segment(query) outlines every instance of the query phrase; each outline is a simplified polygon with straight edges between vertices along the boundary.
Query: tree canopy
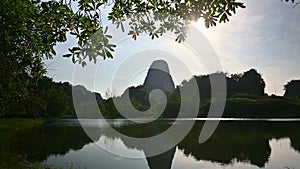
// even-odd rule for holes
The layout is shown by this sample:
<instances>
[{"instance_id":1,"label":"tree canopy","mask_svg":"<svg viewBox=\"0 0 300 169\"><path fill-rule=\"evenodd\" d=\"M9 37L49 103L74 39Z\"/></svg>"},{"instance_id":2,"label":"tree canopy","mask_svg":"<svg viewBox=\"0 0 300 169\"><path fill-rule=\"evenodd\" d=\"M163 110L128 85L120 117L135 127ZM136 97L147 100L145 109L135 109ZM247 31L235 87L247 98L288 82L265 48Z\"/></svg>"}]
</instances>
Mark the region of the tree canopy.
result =
<instances>
[{"instance_id":1,"label":"tree canopy","mask_svg":"<svg viewBox=\"0 0 300 169\"><path fill-rule=\"evenodd\" d=\"M291 81L287 83L284 87L285 88L285 92L284 96L289 97L298 97L296 96L300 97L300 80L291 80Z\"/></svg>"}]
</instances>

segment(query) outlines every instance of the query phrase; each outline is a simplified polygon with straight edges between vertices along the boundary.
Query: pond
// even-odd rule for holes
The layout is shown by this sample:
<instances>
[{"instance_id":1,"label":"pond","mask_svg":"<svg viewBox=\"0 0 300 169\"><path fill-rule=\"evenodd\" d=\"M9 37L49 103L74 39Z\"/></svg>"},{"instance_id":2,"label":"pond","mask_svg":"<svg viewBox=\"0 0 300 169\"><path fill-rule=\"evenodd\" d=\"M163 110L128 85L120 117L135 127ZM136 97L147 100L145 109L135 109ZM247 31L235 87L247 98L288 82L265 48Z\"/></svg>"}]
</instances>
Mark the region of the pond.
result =
<instances>
[{"instance_id":1,"label":"pond","mask_svg":"<svg viewBox=\"0 0 300 169\"><path fill-rule=\"evenodd\" d=\"M147 124L138 124L125 120L109 120L107 124L102 120L79 120L72 119L68 120L60 120L48 122L43 125L27 131L20 131L10 142L10 149L27 155L29 161L34 162L41 162L53 166L64 168L109 169L119 168L128 169L172 169L192 168L215 169L221 168L224 169L255 169L259 168L274 169L299 168L300 164L300 123L299 119L292 120L290 119L282 120L276 119L270 120L266 119L262 120L256 119L223 119L211 137L205 143L199 144L198 139L204 123L204 119L197 119L191 130L182 140L167 151L161 154L149 157L143 146L130 142L120 135L111 133L109 129L111 126L120 133L133 137L145 138L156 135L169 129L171 125L184 125L191 120L185 119L175 123L172 119L164 120L160 120ZM86 129L90 129L94 134L90 137L85 133ZM122 154L123 156L115 155Z\"/></svg>"}]
</instances>

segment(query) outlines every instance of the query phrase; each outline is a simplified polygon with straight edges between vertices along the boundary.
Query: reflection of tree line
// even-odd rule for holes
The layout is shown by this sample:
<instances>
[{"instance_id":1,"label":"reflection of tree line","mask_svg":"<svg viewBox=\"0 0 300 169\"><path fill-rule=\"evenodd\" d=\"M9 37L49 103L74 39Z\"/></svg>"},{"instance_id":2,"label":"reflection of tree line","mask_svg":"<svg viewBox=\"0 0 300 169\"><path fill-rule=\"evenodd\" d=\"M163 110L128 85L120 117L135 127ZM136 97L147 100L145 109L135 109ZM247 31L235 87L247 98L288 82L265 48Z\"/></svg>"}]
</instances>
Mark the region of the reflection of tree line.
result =
<instances>
[{"instance_id":1,"label":"reflection of tree line","mask_svg":"<svg viewBox=\"0 0 300 169\"><path fill-rule=\"evenodd\" d=\"M86 144L92 141L85 133L82 128L78 127L51 127L42 125L44 126L34 128L34 129L16 133L10 144L11 148L9 149L15 150L19 153L23 154L24 153L27 157L29 161L41 161L46 159L49 155L54 154L58 155L58 154L62 155L67 153L71 149L75 150L79 150Z\"/></svg>"},{"instance_id":2,"label":"reflection of tree line","mask_svg":"<svg viewBox=\"0 0 300 169\"><path fill-rule=\"evenodd\" d=\"M198 137L203 124L202 122L197 122L189 134L176 146L187 155L191 155L197 160L205 160L213 162L217 162L223 164L229 164L235 159L238 161L245 161L262 168L268 161L271 151L269 144L269 140L274 138L276 139L289 137L291 141L291 147L300 153L300 135L298 131L300 124L296 122L221 122L218 128L209 140L202 144L198 144ZM49 155L56 154L66 154L70 149L74 150L78 150L92 141L85 133L81 127L57 127L43 126L29 131L17 133L16 138L12 138L11 149L21 153L25 153L30 161L41 161L46 159ZM130 136L141 137L148 137L156 134L168 128L170 126L160 123L150 123L152 124L136 127L135 125L119 127L118 131ZM147 157L148 164L150 168L170 168L173 160L176 147L160 155L151 157ZM142 146L133 144L120 135L113 135L110 131L105 128L89 128L94 132L94 136L93 140L97 140L102 136L108 137L112 139L121 139L127 148L144 150ZM147 155L147 152L143 152Z\"/></svg>"}]
</instances>

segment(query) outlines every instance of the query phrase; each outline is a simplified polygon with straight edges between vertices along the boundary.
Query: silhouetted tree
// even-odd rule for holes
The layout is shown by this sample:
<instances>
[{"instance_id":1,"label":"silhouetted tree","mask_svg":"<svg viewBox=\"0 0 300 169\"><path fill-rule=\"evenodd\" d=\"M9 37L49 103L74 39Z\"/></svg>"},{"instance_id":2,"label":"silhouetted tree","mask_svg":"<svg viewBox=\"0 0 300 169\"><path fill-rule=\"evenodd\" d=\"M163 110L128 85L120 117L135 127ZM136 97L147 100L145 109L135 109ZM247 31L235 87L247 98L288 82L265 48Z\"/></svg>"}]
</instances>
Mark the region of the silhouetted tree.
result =
<instances>
[{"instance_id":1,"label":"silhouetted tree","mask_svg":"<svg viewBox=\"0 0 300 169\"><path fill-rule=\"evenodd\" d=\"M284 96L287 97L293 97L300 96L300 80L293 80L289 82L283 87L285 88L285 92Z\"/></svg>"},{"instance_id":2,"label":"silhouetted tree","mask_svg":"<svg viewBox=\"0 0 300 169\"><path fill-rule=\"evenodd\" d=\"M251 69L243 74L243 76L237 81L236 92L237 93L245 93L259 95L263 95L265 94L264 90L266 85L265 82L259 73L255 69Z\"/></svg>"}]
</instances>

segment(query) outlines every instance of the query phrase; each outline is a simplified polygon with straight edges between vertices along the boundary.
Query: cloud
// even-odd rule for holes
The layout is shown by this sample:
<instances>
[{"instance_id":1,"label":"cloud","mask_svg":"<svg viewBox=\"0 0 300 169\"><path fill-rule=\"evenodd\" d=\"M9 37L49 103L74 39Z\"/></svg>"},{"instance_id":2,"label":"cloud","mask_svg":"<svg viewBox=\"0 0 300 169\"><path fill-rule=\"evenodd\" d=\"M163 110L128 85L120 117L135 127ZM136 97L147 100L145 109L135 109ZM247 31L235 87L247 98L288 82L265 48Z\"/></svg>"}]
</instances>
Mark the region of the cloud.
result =
<instances>
[{"instance_id":1,"label":"cloud","mask_svg":"<svg viewBox=\"0 0 300 169\"><path fill-rule=\"evenodd\" d=\"M292 8L292 4L271 0L260 1L256 0L245 0L246 9L238 10L236 15L232 16L229 22L224 24L220 24L215 27L207 29L202 26L200 26L204 33L216 50L222 62L224 69L230 72L242 72L252 67L256 67L264 76L267 83L267 93L274 93L273 84L276 84L280 90L276 93L283 94L282 87L288 79L300 77L299 70L300 56L300 51L299 47L300 41L300 22L299 18L300 10ZM203 21L199 21L198 26L203 25Z\"/></svg>"}]
</instances>

